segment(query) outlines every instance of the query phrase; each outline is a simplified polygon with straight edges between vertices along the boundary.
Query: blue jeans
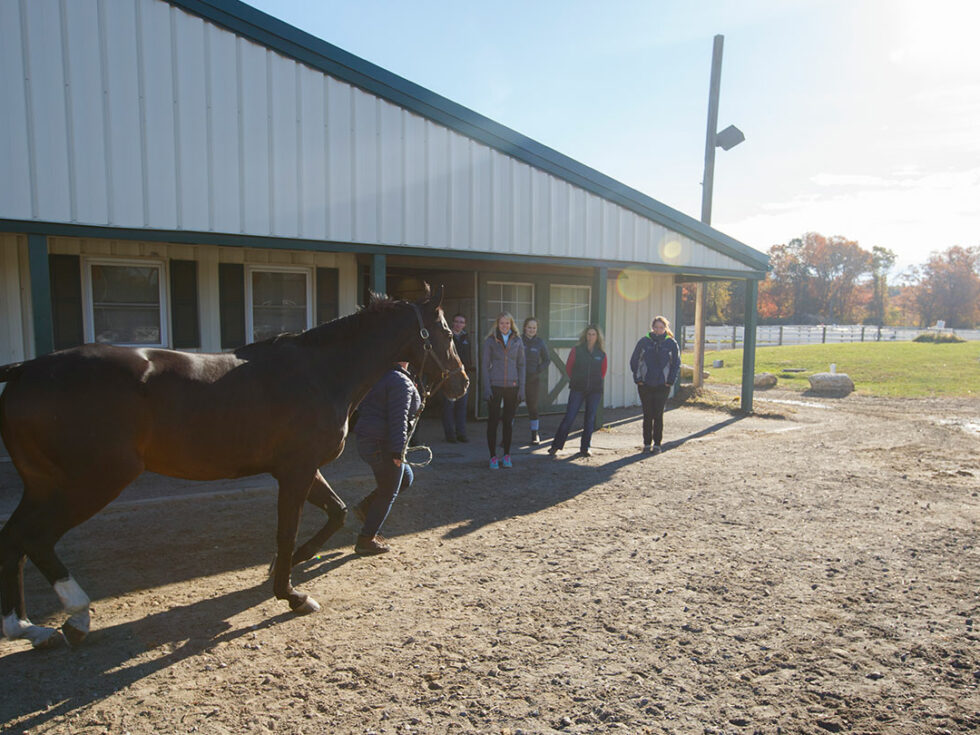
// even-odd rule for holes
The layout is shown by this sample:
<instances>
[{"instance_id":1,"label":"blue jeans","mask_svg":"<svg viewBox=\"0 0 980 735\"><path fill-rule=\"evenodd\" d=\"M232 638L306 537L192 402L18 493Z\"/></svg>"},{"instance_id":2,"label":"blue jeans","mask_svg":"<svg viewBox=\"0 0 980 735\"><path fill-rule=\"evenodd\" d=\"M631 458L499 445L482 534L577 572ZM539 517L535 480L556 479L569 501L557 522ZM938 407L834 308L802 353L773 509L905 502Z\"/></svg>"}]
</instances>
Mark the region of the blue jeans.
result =
<instances>
[{"instance_id":1,"label":"blue jeans","mask_svg":"<svg viewBox=\"0 0 980 735\"><path fill-rule=\"evenodd\" d=\"M443 393L443 403L442 420L445 438L449 440L467 436L466 420L467 416L468 392L457 399L449 399Z\"/></svg>"},{"instance_id":2,"label":"blue jeans","mask_svg":"<svg viewBox=\"0 0 980 735\"><path fill-rule=\"evenodd\" d=\"M585 416L580 448L584 452L590 448L598 406L603 394L599 392L586 393L578 390L570 390L568 400L566 412L557 430L552 443L552 448L559 450L563 448L576 416L583 403L585 404Z\"/></svg>"},{"instance_id":3,"label":"blue jeans","mask_svg":"<svg viewBox=\"0 0 980 735\"><path fill-rule=\"evenodd\" d=\"M380 530L390 511L395 499L400 491L410 487L414 479L411 467L403 462L400 467L395 465L391 453L385 446L384 442L358 437L357 446L359 456L372 468L377 486L360 504L366 514L361 536L374 537Z\"/></svg>"}]
</instances>

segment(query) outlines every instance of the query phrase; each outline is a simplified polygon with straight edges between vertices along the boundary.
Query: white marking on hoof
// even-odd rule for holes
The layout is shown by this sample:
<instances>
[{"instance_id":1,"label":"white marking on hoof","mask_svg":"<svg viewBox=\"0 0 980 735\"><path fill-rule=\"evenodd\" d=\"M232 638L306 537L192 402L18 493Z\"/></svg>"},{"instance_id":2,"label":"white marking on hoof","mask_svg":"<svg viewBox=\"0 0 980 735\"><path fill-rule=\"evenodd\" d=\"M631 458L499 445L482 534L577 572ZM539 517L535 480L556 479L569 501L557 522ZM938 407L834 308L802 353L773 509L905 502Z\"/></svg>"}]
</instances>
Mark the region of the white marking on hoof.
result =
<instances>
[{"instance_id":1,"label":"white marking on hoof","mask_svg":"<svg viewBox=\"0 0 980 735\"><path fill-rule=\"evenodd\" d=\"M15 611L13 611L3 619L2 626L3 635L8 639L13 640L22 637L26 631L33 624L27 619L20 619Z\"/></svg>"},{"instance_id":2,"label":"white marking on hoof","mask_svg":"<svg viewBox=\"0 0 980 735\"><path fill-rule=\"evenodd\" d=\"M90 604L90 599L74 579L70 577L58 581L53 585L54 589L60 600L64 609L69 613L78 613L87 610Z\"/></svg>"},{"instance_id":3,"label":"white marking on hoof","mask_svg":"<svg viewBox=\"0 0 980 735\"><path fill-rule=\"evenodd\" d=\"M304 615L317 612L322 608L319 603L311 597L308 596L304 603L295 609L294 612L298 615Z\"/></svg>"},{"instance_id":4,"label":"white marking on hoof","mask_svg":"<svg viewBox=\"0 0 980 735\"><path fill-rule=\"evenodd\" d=\"M83 637L87 635L90 631L90 613L88 609L86 609L73 615L66 621L65 625L70 627Z\"/></svg>"},{"instance_id":5,"label":"white marking on hoof","mask_svg":"<svg viewBox=\"0 0 980 735\"><path fill-rule=\"evenodd\" d=\"M25 637L29 639L35 649L44 649L53 648L61 646L65 639L59 631L54 629L37 626L31 626L25 634Z\"/></svg>"}]
</instances>

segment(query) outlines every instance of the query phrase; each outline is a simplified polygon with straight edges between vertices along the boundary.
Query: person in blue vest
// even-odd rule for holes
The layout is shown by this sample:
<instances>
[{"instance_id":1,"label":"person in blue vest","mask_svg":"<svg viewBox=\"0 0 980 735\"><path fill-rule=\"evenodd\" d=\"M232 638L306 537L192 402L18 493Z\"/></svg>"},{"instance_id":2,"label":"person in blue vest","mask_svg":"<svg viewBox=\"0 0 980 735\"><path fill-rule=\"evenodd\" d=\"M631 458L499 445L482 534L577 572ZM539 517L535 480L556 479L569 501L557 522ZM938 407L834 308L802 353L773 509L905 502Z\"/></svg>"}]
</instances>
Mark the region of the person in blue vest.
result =
<instances>
[{"instance_id":1,"label":"person in blue vest","mask_svg":"<svg viewBox=\"0 0 980 735\"><path fill-rule=\"evenodd\" d=\"M445 440L450 443L468 442L466 419L467 415L468 393L456 399L450 399L443 394L443 407L442 418ZM457 313L453 318L451 325L455 347L462 363L468 374L472 377L473 371L471 346L466 328L467 321L465 315Z\"/></svg>"},{"instance_id":2,"label":"person in blue vest","mask_svg":"<svg viewBox=\"0 0 980 735\"><path fill-rule=\"evenodd\" d=\"M364 523L353 550L360 555L374 555L391 551L380 531L399 492L409 487L414 479L412 469L404 460L404 452L411 428L421 405L421 397L408 371L408 362L398 362L370 390L358 407L359 416L353 431L357 438L357 449L360 456L372 469L377 487L354 507L354 514Z\"/></svg>"},{"instance_id":3,"label":"person in blue vest","mask_svg":"<svg viewBox=\"0 0 980 735\"><path fill-rule=\"evenodd\" d=\"M608 366L607 356L604 350L604 339L601 331L597 325L589 325L583 332L578 343L572 350L566 363L566 369L570 382L570 388L566 412L559 426L548 453L554 455L563 448L576 416L584 402L585 408L585 415L580 447L580 456L593 456L590 447L597 411L603 395L603 385Z\"/></svg>"},{"instance_id":4,"label":"person in blue vest","mask_svg":"<svg viewBox=\"0 0 980 735\"><path fill-rule=\"evenodd\" d=\"M526 404L529 418L530 442L534 446L540 443L539 426L539 393L543 382L547 388L546 376L551 360L548 346L538 334L538 320L534 317L529 317L524 320L522 339L524 344L526 376Z\"/></svg>"},{"instance_id":5,"label":"person in blue vest","mask_svg":"<svg viewBox=\"0 0 980 735\"><path fill-rule=\"evenodd\" d=\"M665 405L671 389L678 376L680 368L680 351L671 331L669 322L666 317L658 315L652 320L651 331L637 342L630 360L630 366L643 408L642 430L643 434L643 450L658 454L662 449Z\"/></svg>"},{"instance_id":6,"label":"person in blue vest","mask_svg":"<svg viewBox=\"0 0 980 735\"><path fill-rule=\"evenodd\" d=\"M488 402L487 442L490 454L489 466L491 470L513 467L510 452L513 422L518 404L525 399L525 355L523 342L516 332L513 315L502 311L497 317L494 328L484 342L481 352L481 380L484 396ZM503 456L498 460L496 448L498 426L502 423Z\"/></svg>"}]
</instances>

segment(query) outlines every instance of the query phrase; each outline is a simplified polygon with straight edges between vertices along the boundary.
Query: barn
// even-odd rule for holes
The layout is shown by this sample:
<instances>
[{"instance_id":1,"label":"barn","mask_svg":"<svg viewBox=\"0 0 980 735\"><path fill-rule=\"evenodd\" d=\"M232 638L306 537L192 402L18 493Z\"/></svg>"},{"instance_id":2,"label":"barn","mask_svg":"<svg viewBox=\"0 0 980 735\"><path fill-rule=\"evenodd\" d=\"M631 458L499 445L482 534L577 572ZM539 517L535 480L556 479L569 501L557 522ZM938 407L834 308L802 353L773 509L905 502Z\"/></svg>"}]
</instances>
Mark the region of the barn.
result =
<instances>
[{"instance_id":1,"label":"barn","mask_svg":"<svg viewBox=\"0 0 980 735\"><path fill-rule=\"evenodd\" d=\"M757 285L767 269L767 256L536 141L236 0L35 0L0 4L0 363L13 362L89 341L219 352L284 331L304 329L355 310L370 289L408 298L418 295L424 278L446 285L445 310L467 314L473 333L486 334L499 310L539 318L543 335L558 358L565 356L586 323L599 323L606 333L610 367L605 396L606 407L634 405L637 401L627 362L633 346L657 313L677 321L679 284L716 279L746 281L746 323L754 326ZM554 409L565 403L565 380L553 366L547 402Z\"/></svg>"}]
</instances>

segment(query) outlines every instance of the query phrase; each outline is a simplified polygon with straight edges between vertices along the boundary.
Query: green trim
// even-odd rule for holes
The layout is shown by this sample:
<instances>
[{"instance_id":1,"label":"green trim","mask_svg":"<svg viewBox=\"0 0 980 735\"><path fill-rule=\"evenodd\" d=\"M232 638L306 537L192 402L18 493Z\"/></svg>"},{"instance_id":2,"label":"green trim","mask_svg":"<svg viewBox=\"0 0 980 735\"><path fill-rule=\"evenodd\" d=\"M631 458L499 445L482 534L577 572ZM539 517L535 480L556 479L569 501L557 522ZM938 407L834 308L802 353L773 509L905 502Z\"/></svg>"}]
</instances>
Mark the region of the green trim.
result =
<instances>
[{"instance_id":1,"label":"green trim","mask_svg":"<svg viewBox=\"0 0 980 735\"><path fill-rule=\"evenodd\" d=\"M588 268L605 267L611 270L633 268L659 273L682 275L689 281L701 278L763 280L766 276L766 270L744 271L664 265L643 262L566 258L534 255L494 253L478 251L444 249L413 246L395 246L334 241L287 238L182 230L163 230L123 228L18 220L0 219L0 232L69 237L130 240L196 245L209 245L340 253L397 255L413 257L433 257L501 262L511 265L524 263Z\"/></svg>"},{"instance_id":2,"label":"green trim","mask_svg":"<svg viewBox=\"0 0 980 735\"><path fill-rule=\"evenodd\" d=\"M53 314L51 296L51 286L47 239L44 235L30 234L28 238L28 250L34 335L34 355L39 356L52 352L54 348Z\"/></svg>"},{"instance_id":3,"label":"green trim","mask_svg":"<svg viewBox=\"0 0 980 735\"><path fill-rule=\"evenodd\" d=\"M765 270L768 265L768 256L650 197L484 116L288 24L236 0L168 0L171 4L296 60L414 112L626 208L756 269Z\"/></svg>"},{"instance_id":4,"label":"green trim","mask_svg":"<svg viewBox=\"0 0 980 735\"><path fill-rule=\"evenodd\" d=\"M758 285L754 280L746 283L742 372L741 405L742 411L752 412L753 402L755 366L756 337L758 318L757 309Z\"/></svg>"},{"instance_id":5,"label":"green trim","mask_svg":"<svg viewBox=\"0 0 980 735\"><path fill-rule=\"evenodd\" d=\"M387 293L386 278L386 256L382 253L374 253L372 257L371 270L370 276L371 290L379 294L383 294Z\"/></svg>"}]
</instances>

